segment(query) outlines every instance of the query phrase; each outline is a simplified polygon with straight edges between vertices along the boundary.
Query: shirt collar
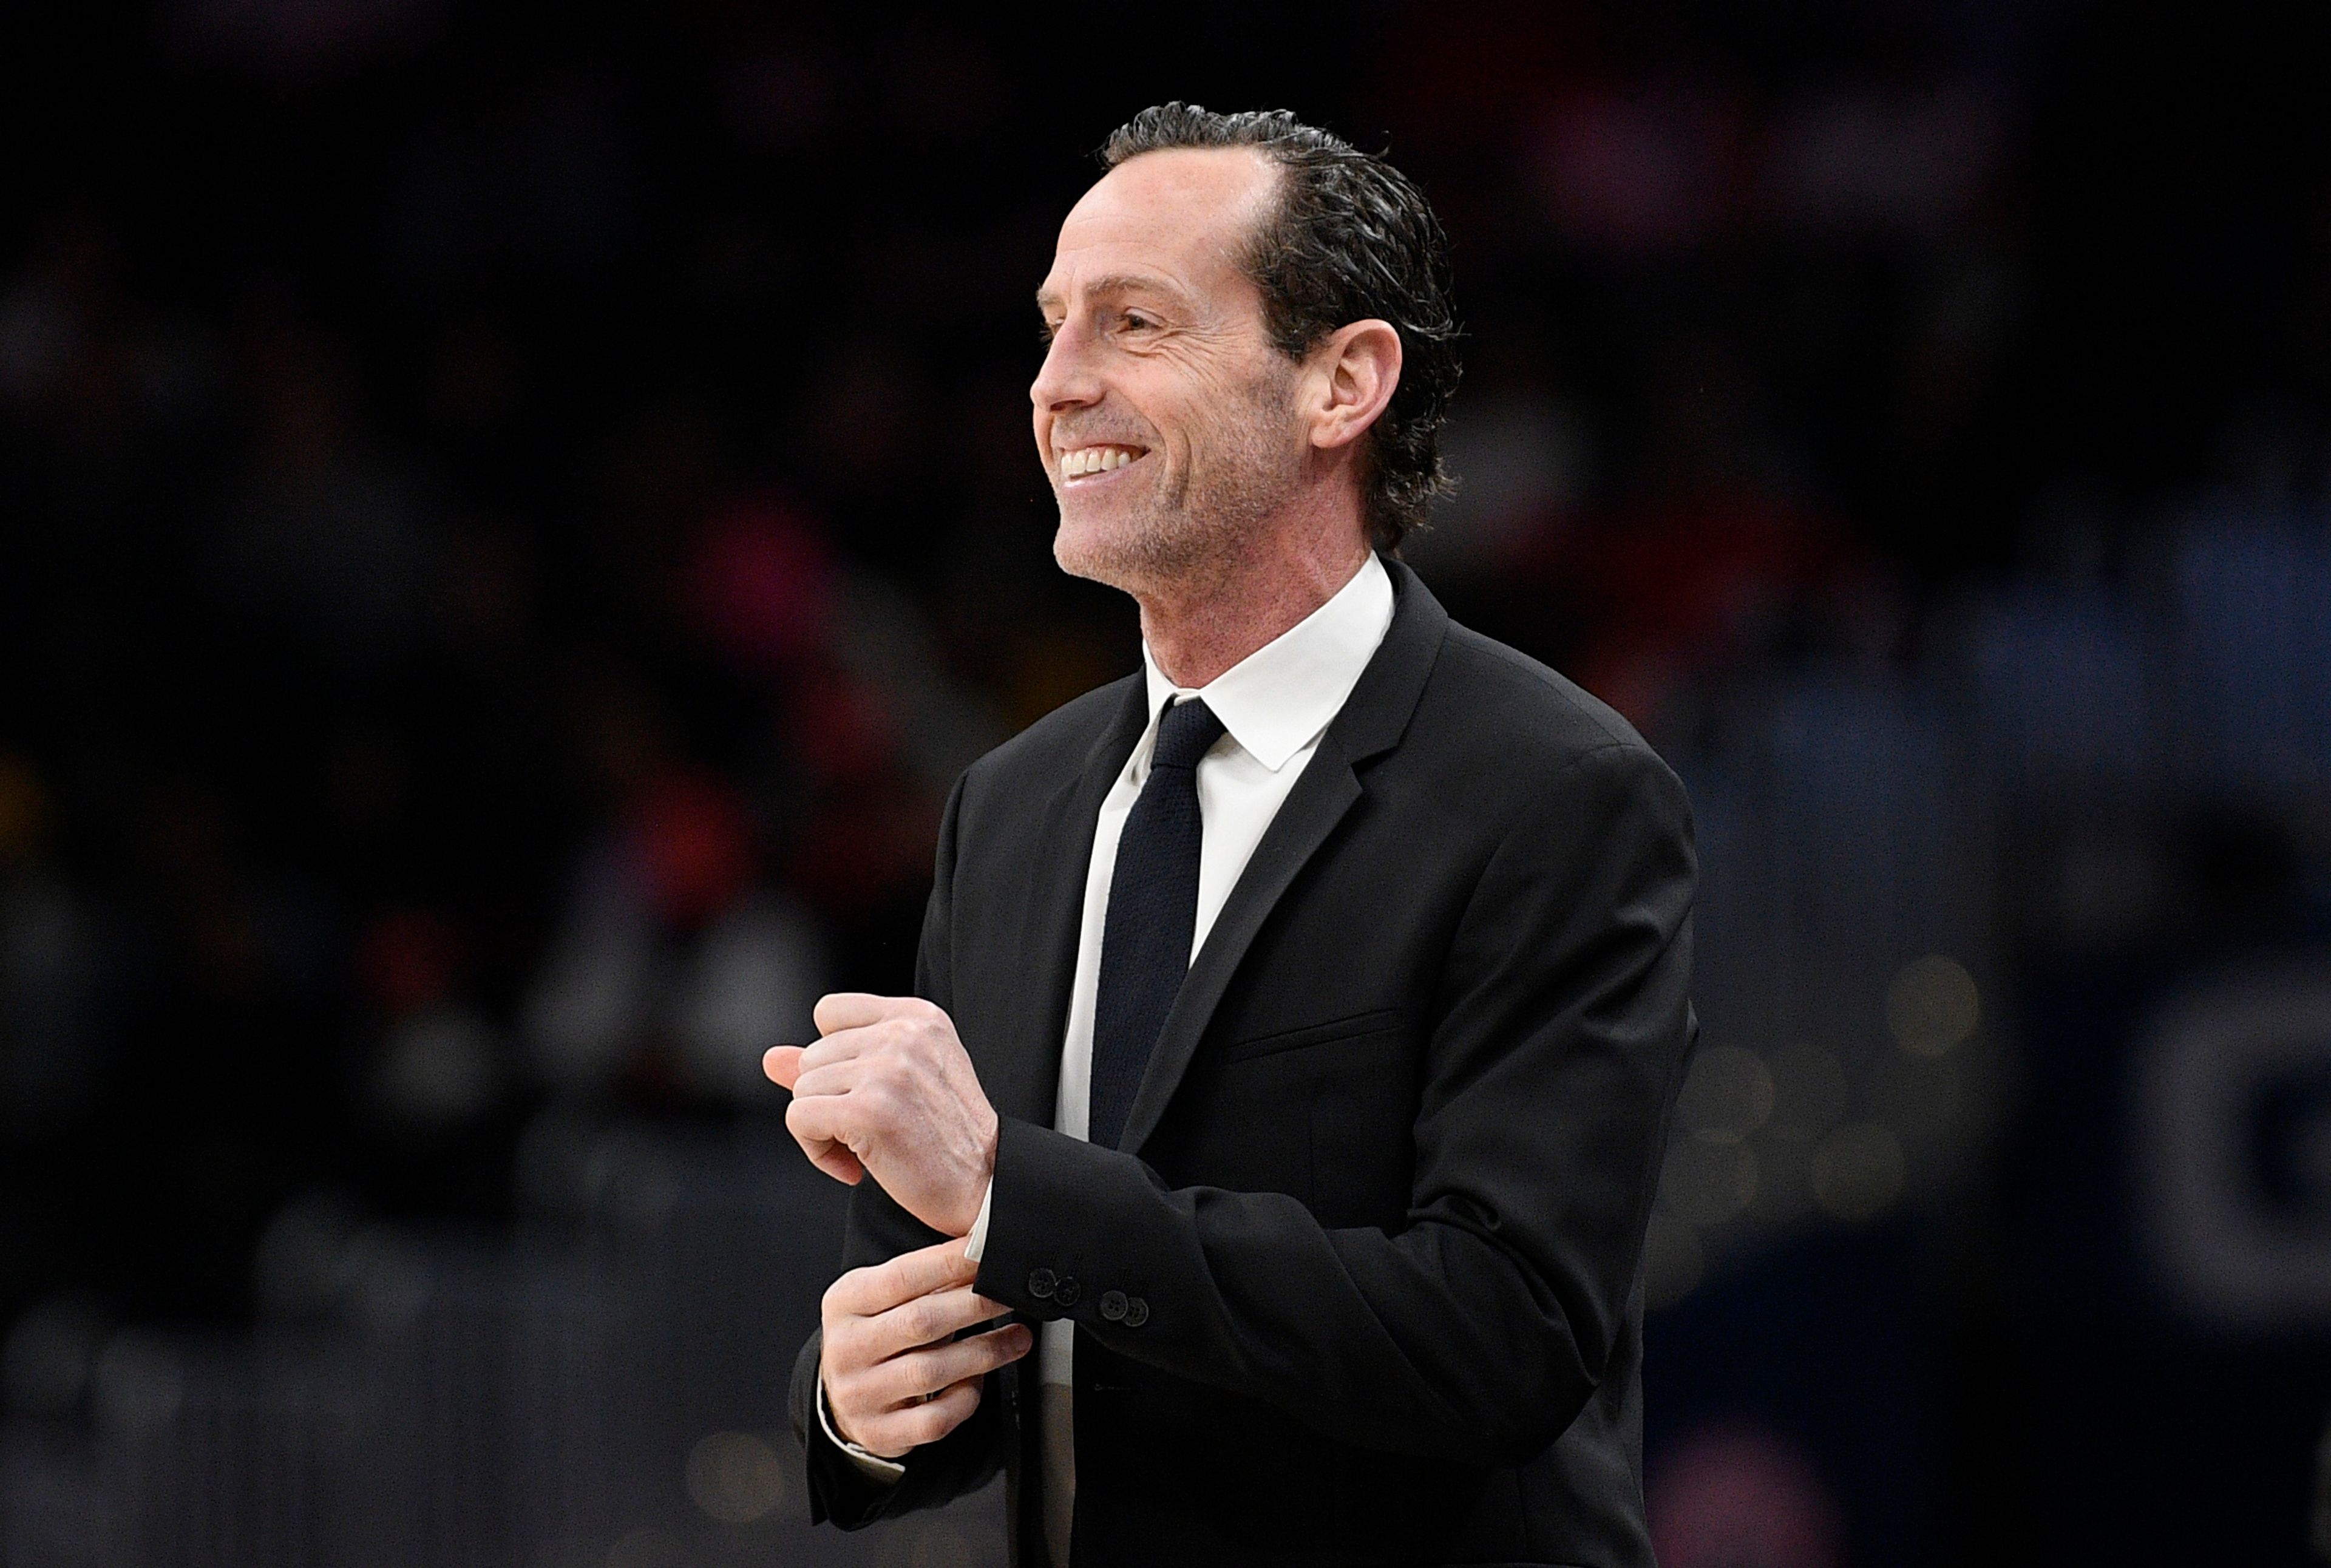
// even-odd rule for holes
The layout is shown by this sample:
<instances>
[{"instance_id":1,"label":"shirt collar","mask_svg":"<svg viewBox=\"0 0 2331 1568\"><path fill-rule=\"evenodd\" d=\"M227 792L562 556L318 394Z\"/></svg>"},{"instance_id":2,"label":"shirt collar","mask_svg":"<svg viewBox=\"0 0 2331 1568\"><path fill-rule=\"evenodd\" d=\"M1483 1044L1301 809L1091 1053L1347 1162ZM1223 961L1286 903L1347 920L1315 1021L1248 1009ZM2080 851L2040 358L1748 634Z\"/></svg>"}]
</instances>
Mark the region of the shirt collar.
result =
<instances>
[{"instance_id":1,"label":"shirt collar","mask_svg":"<svg viewBox=\"0 0 2331 1568\"><path fill-rule=\"evenodd\" d=\"M1389 575L1374 552L1344 587L1306 618L1200 689L1177 688L1159 670L1145 641L1142 651L1152 732L1167 698L1202 697L1238 745L1274 774L1322 732L1338 712L1390 627L1395 596Z\"/></svg>"}]
</instances>

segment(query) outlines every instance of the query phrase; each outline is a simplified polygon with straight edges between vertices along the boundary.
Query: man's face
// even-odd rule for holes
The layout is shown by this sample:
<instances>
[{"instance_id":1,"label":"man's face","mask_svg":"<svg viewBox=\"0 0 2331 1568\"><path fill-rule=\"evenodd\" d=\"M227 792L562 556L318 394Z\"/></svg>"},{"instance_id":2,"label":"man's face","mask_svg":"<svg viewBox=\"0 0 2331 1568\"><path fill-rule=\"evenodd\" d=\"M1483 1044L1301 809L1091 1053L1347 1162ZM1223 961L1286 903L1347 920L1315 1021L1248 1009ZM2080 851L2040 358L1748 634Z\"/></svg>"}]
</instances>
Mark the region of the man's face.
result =
<instances>
[{"instance_id":1,"label":"man's face","mask_svg":"<svg viewBox=\"0 0 2331 1568\"><path fill-rule=\"evenodd\" d=\"M1053 265L1037 297L1050 338L1046 358L1031 389L1034 434L1061 510L1055 555L1065 570L1136 592L1186 580L1206 562L1226 563L1239 540L1284 500L1299 480L1307 451L1295 417L1296 367L1269 342L1259 290L1238 265L1247 240L1270 206L1277 174L1261 156L1246 149L1180 149L1139 155L1111 171L1082 198L1063 223Z\"/></svg>"}]
</instances>

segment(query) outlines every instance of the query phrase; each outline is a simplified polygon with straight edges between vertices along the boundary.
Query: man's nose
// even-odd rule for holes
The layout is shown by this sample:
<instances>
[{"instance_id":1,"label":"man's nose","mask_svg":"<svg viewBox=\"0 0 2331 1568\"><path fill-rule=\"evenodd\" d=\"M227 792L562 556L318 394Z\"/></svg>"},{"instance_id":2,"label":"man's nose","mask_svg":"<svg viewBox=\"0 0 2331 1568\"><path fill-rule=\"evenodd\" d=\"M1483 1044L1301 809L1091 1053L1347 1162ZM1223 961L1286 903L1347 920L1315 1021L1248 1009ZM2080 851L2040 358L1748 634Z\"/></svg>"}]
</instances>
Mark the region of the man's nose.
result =
<instances>
[{"instance_id":1,"label":"man's nose","mask_svg":"<svg viewBox=\"0 0 2331 1568\"><path fill-rule=\"evenodd\" d=\"M1091 361L1089 335L1073 319L1063 323L1051 337L1043 361L1030 388L1031 402L1039 409L1055 411L1089 404L1098 400L1101 391Z\"/></svg>"}]
</instances>

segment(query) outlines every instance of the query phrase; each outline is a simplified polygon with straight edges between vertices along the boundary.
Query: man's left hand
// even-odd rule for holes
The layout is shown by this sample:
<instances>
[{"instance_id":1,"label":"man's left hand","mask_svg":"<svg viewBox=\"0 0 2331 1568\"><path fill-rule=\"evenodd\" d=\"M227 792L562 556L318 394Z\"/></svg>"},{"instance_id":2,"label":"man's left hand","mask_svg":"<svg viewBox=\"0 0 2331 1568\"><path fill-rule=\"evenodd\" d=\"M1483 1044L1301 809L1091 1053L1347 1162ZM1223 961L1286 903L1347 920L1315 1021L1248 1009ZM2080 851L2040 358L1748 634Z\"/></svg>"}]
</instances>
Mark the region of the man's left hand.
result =
<instances>
[{"instance_id":1,"label":"man's left hand","mask_svg":"<svg viewBox=\"0 0 2331 1568\"><path fill-rule=\"evenodd\" d=\"M813 1163L841 1182L853 1184L869 1173L908 1212L947 1236L966 1236L975 1221L994 1168L999 1125L947 1013L925 1000L837 993L821 999L813 1016L823 1038L811 1047L775 1046L764 1054L765 1073L795 1097L785 1116L788 1127Z\"/></svg>"}]
</instances>

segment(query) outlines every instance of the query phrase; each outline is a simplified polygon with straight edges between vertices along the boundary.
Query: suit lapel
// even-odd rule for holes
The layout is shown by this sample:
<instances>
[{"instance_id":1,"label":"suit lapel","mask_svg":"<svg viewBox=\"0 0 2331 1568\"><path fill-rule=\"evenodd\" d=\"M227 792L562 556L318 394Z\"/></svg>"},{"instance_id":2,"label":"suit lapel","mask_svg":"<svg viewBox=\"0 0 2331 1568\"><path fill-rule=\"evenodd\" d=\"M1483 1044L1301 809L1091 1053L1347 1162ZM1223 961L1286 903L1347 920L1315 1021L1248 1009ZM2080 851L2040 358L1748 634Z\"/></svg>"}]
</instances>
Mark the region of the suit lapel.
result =
<instances>
[{"instance_id":1,"label":"suit lapel","mask_svg":"<svg viewBox=\"0 0 2331 1568\"><path fill-rule=\"evenodd\" d=\"M1056 791L1039 818L1038 835L1029 849L1030 883L1021 907L1023 927L1018 949L1027 967L1021 999L1027 1004L1011 1009L998 1031L1005 1045L991 1060L985 1087L997 1112L1046 1127L1053 1126L1061 1049L1081 927L1084 900L1098 813L1146 723L1145 681L1138 674L1123 682L1127 689L1108 726L1090 746L1080 771Z\"/></svg>"},{"instance_id":2,"label":"suit lapel","mask_svg":"<svg viewBox=\"0 0 2331 1568\"><path fill-rule=\"evenodd\" d=\"M1406 727L1451 622L1445 612L1404 564L1386 560L1396 591L1395 613L1385 637L1249 860L1191 966L1150 1058L1118 1147L1136 1153L1156 1126L1188 1067L1217 1004L1255 936L1289 887L1365 792L1356 766L1396 745ZM1087 822L1082 841L1089 856L1093 825Z\"/></svg>"}]
</instances>

